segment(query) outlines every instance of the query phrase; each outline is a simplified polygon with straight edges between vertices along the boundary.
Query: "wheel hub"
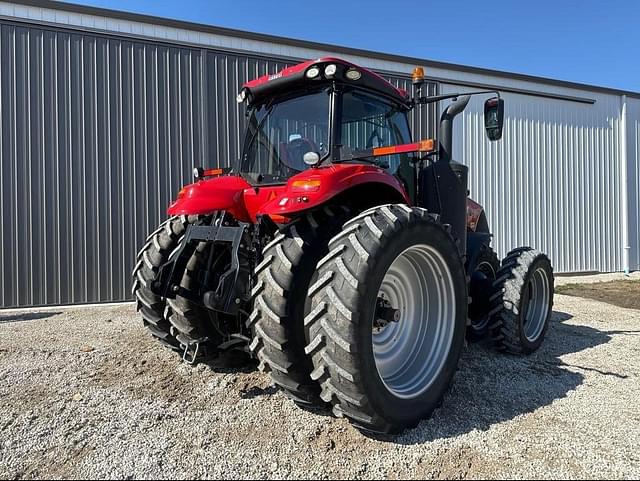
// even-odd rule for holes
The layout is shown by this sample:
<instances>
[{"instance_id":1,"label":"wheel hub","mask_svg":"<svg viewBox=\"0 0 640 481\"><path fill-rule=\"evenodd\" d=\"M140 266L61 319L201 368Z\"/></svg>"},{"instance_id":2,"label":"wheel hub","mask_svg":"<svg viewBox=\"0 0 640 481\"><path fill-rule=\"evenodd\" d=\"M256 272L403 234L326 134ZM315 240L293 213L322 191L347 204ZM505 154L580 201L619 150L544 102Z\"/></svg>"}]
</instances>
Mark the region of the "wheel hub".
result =
<instances>
[{"instance_id":1,"label":"wheel hub","mask_svg":"<svg viewBox=\"0 0 640 481\"><path fill-rule=\"evenodd\" d=\"M420 395L428 389L440 373L449 353L454 333L455 305L456 295L452 275L446 262L439 252L429 245L415 245L402 252L392 263L382 281L376 301L375 315L372 321L372 340L375 363L381 379L389 391L398 398L411 399Z\"/></svg>"},{"instance_id":2,"label":"wheel hub","mask_svg":"<svg viewBox=\"0 0 640 481\"><path fill-rule=\"evenodd\" d=\"M549 309L550 287L550 282L543 268L538 268L533 274L524 288L524 310L525 315L523 321L524 333L527 339L531 342L535 342L540 336L544 330Z\"/></svg>"},{"instance_id":3,"label":"wheel hub","mask_svg":"<svg viewBox=\"0 0 640 481\"><path fill-rule=\"evenodd\" d=\"M377 300L375 317L374 322L374 328L379 334L390 322L399 322L401 313L399 309L394 309L389 301L385 299L384 294L380 294Z\"/></svg>"}]
</instances>

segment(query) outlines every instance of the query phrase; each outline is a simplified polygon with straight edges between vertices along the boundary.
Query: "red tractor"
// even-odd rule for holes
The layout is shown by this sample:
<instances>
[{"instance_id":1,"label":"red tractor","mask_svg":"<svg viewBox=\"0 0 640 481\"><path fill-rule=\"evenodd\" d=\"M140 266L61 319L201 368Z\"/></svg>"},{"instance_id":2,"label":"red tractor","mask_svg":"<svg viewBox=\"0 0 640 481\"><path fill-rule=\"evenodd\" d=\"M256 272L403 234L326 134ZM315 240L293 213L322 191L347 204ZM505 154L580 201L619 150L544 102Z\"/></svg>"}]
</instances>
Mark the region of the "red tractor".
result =
<instances>
[{"instance_id":1,"label":"red tractor","mask_svg":"<svg viewBox=\"0 0 640 481\"><path fill-rule=\"evenodd\" d=\"M330 407L365 431L389 433L411 427L434 411L453 379L467 331L470 338L490 336L499 350L528 354L540 346L547 327L553 300L553 272L546 255L527 247L512 250L501 264L490 246L491 235L483 208L467 198L467 167L452 160L452 121L466 106L471 95L491 92L422 97L423 76L420 68L414 72L414 96L396 88L373 72L334 57L306 62L244 84L237 101L246 104L248 123L241 160L231 169L195 169L196 182L183 188L167 211L171 217L151 234L138 256L133 288L139 310L150 332L189 362L230 349L248 350L282 390L300 405ZM412 109L447 99L455 100L442 112L439 140L412 141L407 115ZM485 127L490 140L501 139L504 103L498 94L485 102Z\"/></svg>"}]
</instances>

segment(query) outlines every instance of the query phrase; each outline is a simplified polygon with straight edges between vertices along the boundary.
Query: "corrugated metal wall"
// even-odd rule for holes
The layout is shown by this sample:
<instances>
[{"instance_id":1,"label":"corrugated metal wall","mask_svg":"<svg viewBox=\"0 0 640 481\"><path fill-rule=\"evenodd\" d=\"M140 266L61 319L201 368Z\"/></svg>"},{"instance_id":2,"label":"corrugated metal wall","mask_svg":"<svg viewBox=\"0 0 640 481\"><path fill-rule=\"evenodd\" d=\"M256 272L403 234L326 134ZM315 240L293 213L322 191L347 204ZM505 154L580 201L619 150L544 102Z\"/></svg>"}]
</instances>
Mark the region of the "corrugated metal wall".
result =
<instances>
[{"instance_id":1,"label":"corrugated metal wall","mask_svg":"<svg viewBox=\"0 0 640 481\"><path fill-rule=\"evenodd\" d=\"M501 256L515 246L530 245L549 253L557 272L593 271L622 271L623 221L621 215L623 191L621 181L620 123L621 107L620 97L594 94L595 104L556 100L506 93L505 98L505 124L503 140L493 143L488 141L484 133L482 96L474 97L465 112L455 122L454 157L470 166L470 195L485 206L491 227L495 234L494 245ZM460 86L441 85L442 93L460 91Z\"/></svg>"},{"instance_id":2,"label":"corrugated metal wall","mask_svg":"<svg viewBox=\"0 0 640 481\"><path fill-rule=\"evenodd\" d=\"M201 49L14 23L0 21L0 208L1 243L0 307L117 301L129 299L130 274L137 251L147 235L164 218L166 206L182 185L190 181L193 165L218 166L233 162L239 155L244 118L234 98L241 83L250 78L280 70L287 62ZM430 135L426 119L412 119L422 138ZM390 78L399 87L410 88L408 79Z\"/></svg>"},{"instance_id":3,"label":"corrugated metal wall","mask_svg":"<svg viewBox=\"0 0 640 481\"><path fill-rule=\"evenodd\" d=\"M630 259L630 266L631 270L640 270L640 99L628 99L627 122L628 141L627 145L628 167L627 171L628 179L628 184L629 200L628 204L630 233L629 235Z\"/></svg>"}]
</instances>

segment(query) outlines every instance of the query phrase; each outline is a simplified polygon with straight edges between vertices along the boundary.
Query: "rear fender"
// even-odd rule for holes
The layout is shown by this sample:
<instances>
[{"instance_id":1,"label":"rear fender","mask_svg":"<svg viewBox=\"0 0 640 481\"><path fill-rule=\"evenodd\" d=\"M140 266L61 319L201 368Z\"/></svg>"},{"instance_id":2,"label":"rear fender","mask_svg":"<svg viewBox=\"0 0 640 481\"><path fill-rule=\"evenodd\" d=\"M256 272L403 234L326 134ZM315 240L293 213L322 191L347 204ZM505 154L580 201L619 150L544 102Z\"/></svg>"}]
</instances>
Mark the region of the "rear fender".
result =
<instances>
[{"instance_id":1,"label":"rear fender","mask_svg":"<svg viewBox=\"0 0 640 481\"><path fill-rule=\"evenodd\" d=\"M479 204L471 199L467 197L467 260L466 265L467 273L470 274L475 271L479 256L484 247L490 248L492 236L489 230L485 212L483 207Z\"/></svg>"},{"instance_id":2,"label":"rear fender","mask_svg":"<svg viewBox=\"0 0 640 481\"><path fill-rule=\"evenodd\" d=\"M488 227L486 224L486 218L483 206L479 204L470 198L467 198L466 204L467 206L467 227L468 231L473 232L488 232Z\"/></svg>"},{"instance_id":3,"label":"rear fender","mask_svg":"<svg viewBox=\"0 0 640 481\"><path fill-rule=\"evenodd\" d=\"M336 164L330 166L307 170L289 179L285 189L267 203L258 211L258 215L262 215L290 217L300 212L310 210L326 204L338 196L358 186L371 185L380 185L385 191L392 190L407 204L412 204L401 182L383 169L373 165L363 164ZM374 200L370 205L376 205Z\"/></svg>"},{"instance_id":4,"label":"rear fender","mask_svg":"<svg viewBox=\"0 0 640 481\"><path fill-rule=\"evenodd\" d=\"M204 215L211 214L216 211L227 211L237 219L244 222L251 222L251 217L248 212L244 200L244 190L252 188L244 179L238 176L224 176L211 179L207 179L185 186L178 195L176 200L169 206L168 215Z\"/></svg>"}]
</instances>

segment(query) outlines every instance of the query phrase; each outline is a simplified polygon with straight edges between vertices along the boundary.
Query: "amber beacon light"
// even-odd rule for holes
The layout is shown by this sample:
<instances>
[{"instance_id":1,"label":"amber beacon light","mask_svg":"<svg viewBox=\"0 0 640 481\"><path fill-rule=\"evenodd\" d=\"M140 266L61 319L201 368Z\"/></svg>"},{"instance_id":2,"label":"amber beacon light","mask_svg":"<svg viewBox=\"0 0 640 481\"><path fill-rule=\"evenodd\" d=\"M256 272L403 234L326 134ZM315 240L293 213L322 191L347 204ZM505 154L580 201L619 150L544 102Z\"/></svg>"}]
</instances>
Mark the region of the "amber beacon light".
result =
<instances>
[{"instance_id":1,"label":"amber beacon light","mask_svg":"<svg viewBox=\"0 0 640 481\"><path fill-rule=\"evenodd\" d=\"M423 67L418 67L418 66L414 68L412 75L412 80L414 84L417 84L423 82L425 78L424 69Z\"/></svg>"}]
</instances>

